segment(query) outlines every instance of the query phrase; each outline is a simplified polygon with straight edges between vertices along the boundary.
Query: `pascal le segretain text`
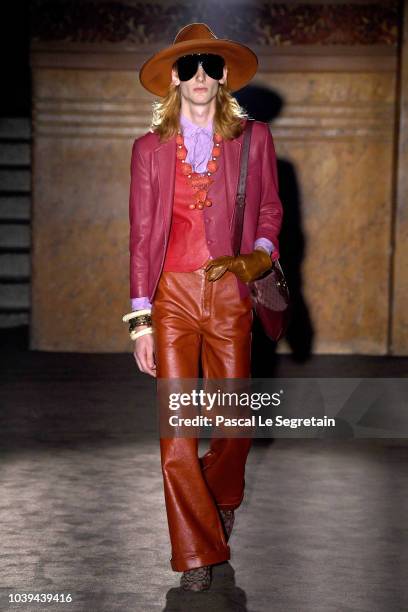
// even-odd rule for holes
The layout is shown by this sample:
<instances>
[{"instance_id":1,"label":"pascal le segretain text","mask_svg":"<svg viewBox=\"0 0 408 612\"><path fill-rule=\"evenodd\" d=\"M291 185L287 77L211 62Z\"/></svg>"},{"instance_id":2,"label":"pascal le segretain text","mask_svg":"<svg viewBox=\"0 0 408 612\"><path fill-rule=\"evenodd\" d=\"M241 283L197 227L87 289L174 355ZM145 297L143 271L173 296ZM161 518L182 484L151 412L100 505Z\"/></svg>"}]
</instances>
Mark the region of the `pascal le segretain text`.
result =
<instances>
[{"instance_id":1,"label":"pascal le segretain text","mask_svg":"<svg viewBox=\"0 0 408 612\"><path fill-rule=\"evenodd\" d=\"M169 424L173 427L253 427L287 427L294 429L301 427L335 427L336 423L334 418L330 418L326 416L319 418L315 417L303 418L290 418L279 415L272 418L266 418L261 415L254 414L249 417L241 418L229 418L219 415L212 417L198 415L192 418L179 417L178 415L173 415L169 417Z\"/></svg>"}]
</instances>

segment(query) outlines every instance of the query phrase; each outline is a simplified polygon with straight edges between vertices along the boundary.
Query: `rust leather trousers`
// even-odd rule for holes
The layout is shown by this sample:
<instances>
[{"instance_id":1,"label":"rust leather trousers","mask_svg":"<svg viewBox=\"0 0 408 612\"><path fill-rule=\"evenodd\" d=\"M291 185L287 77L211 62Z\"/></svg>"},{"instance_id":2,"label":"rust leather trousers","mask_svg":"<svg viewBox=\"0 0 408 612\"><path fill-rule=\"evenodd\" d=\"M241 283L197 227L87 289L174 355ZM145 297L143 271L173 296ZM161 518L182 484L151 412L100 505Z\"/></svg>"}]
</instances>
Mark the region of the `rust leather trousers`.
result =
<instances>
[{"instance_id":1,"label":"rust leather trousers","mask_svg":"<svg viewBox=\"0 0 408 612\"><path fill-rule=\"evenodd\" d=\"M241 301L235 275L228 271L217 281L207 281L203 267L192 272L176 272L164 271L161 275L152 306L152 319L154 330L156 368L157 378L198 378L200 358L203 378L250 378L252 311L250 296ZM243 499L245 465L251 442L251 438L213 438L207 453L199 459L197 438L160 438L161 460L166 508L172 552L171 566L174 571L183 571L193 568L222 562L230 559L230 551L226 541L218 509L236 509Z\"/></svg>"}]
</instances>

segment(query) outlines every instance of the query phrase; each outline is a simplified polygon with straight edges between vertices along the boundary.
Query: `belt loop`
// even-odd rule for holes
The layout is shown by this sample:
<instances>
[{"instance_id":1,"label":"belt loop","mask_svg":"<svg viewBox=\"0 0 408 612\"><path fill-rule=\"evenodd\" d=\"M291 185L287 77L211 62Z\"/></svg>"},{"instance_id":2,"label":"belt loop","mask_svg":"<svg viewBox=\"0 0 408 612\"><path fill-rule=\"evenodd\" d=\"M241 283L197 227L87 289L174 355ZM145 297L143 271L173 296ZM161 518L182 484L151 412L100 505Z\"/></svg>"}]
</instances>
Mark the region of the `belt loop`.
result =
<instances>
[{"instance_id":1,"label":"belt loop","mask_svg":"<svg viewBox=\"0 0 408 612\"><path fill-rule=\"evenodd\" d=\"M205 272L203 268L203 288L202 311L202 318L207 319L211 316L211 312L212 296L214 282L208 280Z\"/></svg>"}]
</instances>

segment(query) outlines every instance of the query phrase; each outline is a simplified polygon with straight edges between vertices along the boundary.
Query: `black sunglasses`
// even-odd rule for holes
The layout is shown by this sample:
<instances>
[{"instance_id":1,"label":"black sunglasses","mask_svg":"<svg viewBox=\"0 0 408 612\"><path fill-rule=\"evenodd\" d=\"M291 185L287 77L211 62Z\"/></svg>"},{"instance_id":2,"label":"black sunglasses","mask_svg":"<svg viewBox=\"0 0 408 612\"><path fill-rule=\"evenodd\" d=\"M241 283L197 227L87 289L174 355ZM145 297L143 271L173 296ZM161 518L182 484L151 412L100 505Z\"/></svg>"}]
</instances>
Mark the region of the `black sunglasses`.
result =
<instances>
[{"instance_id":1,"label":"black sunglasses","mask_svg":"<svg viewBox=\"0 0 408 612\"><path fill-rule=\"evenodd\" d=\"M201 64L206 74L210 77L217 80L222 78L223 74L223 68L225 63L223 57L215 54L198 53L196 54L190 54L178 58L175 64L180 81L186 81L191 79L197 72L199 64Z\"/></svg>"}]
</instances>

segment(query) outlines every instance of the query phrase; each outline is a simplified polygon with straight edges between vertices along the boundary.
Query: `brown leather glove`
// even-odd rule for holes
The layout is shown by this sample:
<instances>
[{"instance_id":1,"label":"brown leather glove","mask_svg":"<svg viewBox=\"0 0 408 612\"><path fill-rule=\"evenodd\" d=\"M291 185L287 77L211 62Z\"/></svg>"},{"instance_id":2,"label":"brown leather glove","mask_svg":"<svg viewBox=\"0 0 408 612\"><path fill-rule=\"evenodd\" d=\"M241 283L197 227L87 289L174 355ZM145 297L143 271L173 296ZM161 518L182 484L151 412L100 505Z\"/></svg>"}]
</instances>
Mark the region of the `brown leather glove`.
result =
<instances>
[{"instance_id":1,"label":"brown leather glove","mask_svg":"<svg viewBox=\"0 0 408 612\"><path fill-rule=\"evenodd\" d=\"M206 278L211 281L217 280L228 270L232 272L242 281L247 283L257 279L266 271L272 267L272 261L270 255L264 249L260 248L249 254L242 254L236 257L232 256L222 256L209 261L205 269L206 273Z\"/></svg>"}]
</instances>

